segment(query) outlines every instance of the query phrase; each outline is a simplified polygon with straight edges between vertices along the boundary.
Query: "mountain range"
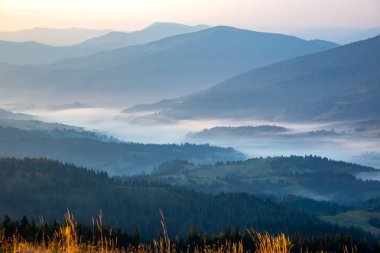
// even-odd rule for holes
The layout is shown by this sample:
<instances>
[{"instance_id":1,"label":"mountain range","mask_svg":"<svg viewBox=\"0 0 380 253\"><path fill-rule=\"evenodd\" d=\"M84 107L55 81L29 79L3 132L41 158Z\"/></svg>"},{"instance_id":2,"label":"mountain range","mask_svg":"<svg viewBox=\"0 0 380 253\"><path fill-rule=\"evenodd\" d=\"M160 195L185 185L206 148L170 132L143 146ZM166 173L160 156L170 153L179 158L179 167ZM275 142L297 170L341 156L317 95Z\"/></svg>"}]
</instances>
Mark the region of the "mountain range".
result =
<instances>
[{"instance_id":1,"label":"mountain range","mask_svg":"<svg viewBox=\"0 0 380 253\"><path fill-rule=\"evenodd\" d=\"M67 29L49 29L39 28L12 33L0 32L0 62L20 65L52 63L60 60L84 56L106 50L148 43L157 40L174 35L198 31L209 27L203 25L193 26L189 26L172 23L161 23L157 22L141 30L133 32L119 32L107 30L91 30L75 28ZM78 38L73 45L60 46L43 43L40 41L47 41L39 38L52 38L69 40L71 37L73 41L76 36Z\"/></svg>"},{"instance_id":2,"label":"mountain range","mask_svg":"<svg viewBox=\"0 0 380 253\"><path fill-rule=\"evenodd\" d=\"M79 44L78 46L84 48L90 48L95 49L99 51L120 48L134 45L145 44L154 41L162 39L166 37L193 32L195 32L209 28L209 26L205 25L200 25L190 26L181 24L173 23L156 22L141 30L133 32L118 32L116 31L105 34L105 35L89 39Z\"/></svg>"},{"instance_id":3,"label":"mountain range","mask_svg":"<svg viewBox=\"0 0 380 253\"><path fill-rule=\"evenodd\" d=\"M343 120L380 118L380 35L373 38L317 53L299 57L270 65L262 68L257 68L229 79L207 90L191 95L172 100L164 100L156 104L142 105L131 108L126 112L147 111L161 111L151 116L155 118L168 117L179 119L198 117L218 117L284 120Z\"/></svg>"},{"instance_id":4,"label":"mountain range","mask_svg":"<svg viewBox=\"0 0 380 253\"><path fill-rule=\"evenodd\" d=\"M78 28L76 27L59 29L49 28L39 28L26 29L18 31L0 31L0 40L7 41L19 42L34 41L39 43L46 44L53 46L67 46L75 44L81 43L89 39L100 36L112 32L112 30L104 30L92 29Z\"/></svg>"},{"instance_id":5,"label":"mountain range","mask_svg":"<svg viewBox=\"0 0 380 253\"><path fill-rule=\"evenodd\" d=\"M27 101L49 97L56 103L58 98L64 100L68 97L77 101L93 104L93 101L104 104L115 103L129 105L156 101L163 98L181 96L208 88L232 76L248 70L295 57L334 48L336 44L324 41L308 41L285 35L256 32L228 27L214 27L196 32L173 36L146 44L105 51L84 57L64 60L53 64L33 66L19 66L1 65L0 72L3 82L1 89L6 91L10 96ZM25 97L18 91L28 89L28 93Z\"/></svg>"},{"instance_id":6,"label":"mountain range","mask_svg":"<svg viewBox=\"0 0 380 253\"><path fill-rule=\"evenodd\" d=\"M83 223L100 209L110 216L106 223L129 231L142 229L145 241L153 238L161 231L158 213L160 209L164 234L168 236L162 211L167 214L170 234L185 234L192 224L212 235L227 226L243 229L248 227L272 233L285 232L294 237L310 236L313 245L317 245L314 235L327 234L326 244L333 244L330 235L343 232L356 237L365 233L351 227L346 229L338 227L335 222L348 219L350 226L358 226L349 213L358 213L365 230L380 233L380 173L375 167L362 164L380 164L380 36L341 46L332 42L320 40L306 40L286 35L251 31L224 26L208 27L203 25L189 26L172 23L155 23L142 30L128 33L77 29L55 30L36 29L28 31L31 38L44 34L52 37L60 31L77 44L60 46L31 41L12 42L0 40L0 100L6 109L35 113L42 118L106 129L125 139L117 139L107 134L69 125L39 121L39 117L0 109L0 185L0 215L43 217L50 221L55 219L68 209L73 210ZM200 236L192 226L189 234L197 235L199 241L211 240L205 235ZM359 162L363 165L332 160L325 157ZM133 142L142 135L144 143ZM232 234L230 229L217 238ZM313 155L296 156L305 152Z\"/></svg>"},{"instance_id":7,"label":"mountain range","mask_svg":"<svg viewBox=\"0 0 380 253\"><path fill-rule=\"evenodd\" d=\"M309 39L316 38L323 39L335 42L339 44L343 45L370 38L376 36L380 34L380 27L366 28L343 28L321 27L312 27L314 28L303 29L296 31L290 33L293 35L302 38Z\"/></svg>"}]
</instances>

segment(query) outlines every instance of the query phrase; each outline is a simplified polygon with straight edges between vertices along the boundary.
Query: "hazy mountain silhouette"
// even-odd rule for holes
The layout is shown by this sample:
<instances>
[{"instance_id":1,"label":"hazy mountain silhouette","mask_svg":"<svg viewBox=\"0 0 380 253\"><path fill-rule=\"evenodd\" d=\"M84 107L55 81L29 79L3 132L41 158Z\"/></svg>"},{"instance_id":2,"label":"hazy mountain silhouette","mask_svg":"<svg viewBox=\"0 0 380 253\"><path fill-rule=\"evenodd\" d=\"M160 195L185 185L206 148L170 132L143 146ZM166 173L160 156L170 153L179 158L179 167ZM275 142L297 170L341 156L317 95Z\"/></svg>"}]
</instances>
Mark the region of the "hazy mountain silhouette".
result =
<instances>
[{"instance_id":1,"label":"hazy mountain silhouette","mask_svg":"<svg viewBox=\"0 0 380 253\"><path fill-rule=\"evenodd\" d=\"M60 47L56 47L43 44L31 41L25 42L18 42L0 41L0 62L19 65L34 64L52 63L56 61L68 58L83 56L94 53L94 50L85 48L80 48L72 46Z\"/></svg>"},{"instance_id":2,"label":"hazy mountain silhouette","mask_svg":"<svg viewBox=\"0 0 380 253\"><path fill-rule=\"evenodd\" d=\"M31 120L35 118L33 116L21 113L15 113L1 109L0 110L0 120L4 120L2 119L9 120Z\"/></svg>"},{"instance_id":3,"label":"hazy mountain silhouette","mask_svg":"<svg viewBox=\"0 0 380 253\"><path fill-rule=\"evenodd\" d=\"M375 28L366 29L359 32L351 36L349 36L345 39L348 41L354 42L360 40L369 39L367 38L375 37L380 34L380 27L373 27Z\"/></svg>"},{"instance_id":4,"label":"hazy mountain silhouette","mask_svg":"<svg viewBox=\"0 0 380 253\"><path fill-rule=\"evenodd\" d=\"M129 142L112 142L113 138L106 139L96 133L84 131L73 127L55 124L47 124L46 127L37 122L31 122L28 130L22 130L28 128L28 127L21 123L15 123L16 127L24 128L20 129L13 127L2 127L8 122L2 123L0 120L0 157L15 157L19 158L28 157L44 157L91 168L108 172L113 175L127 175L143 173L147 173L151 171L160 164L166 161L177 159L182 159L201 164L211 164L221 161L232 161L245 159L245 155L231 148L222 148L206 144L202 145L188 144L145 144Z\"/></svg>"},{"instance_id":5,"label":"hazy mountain silhouette","mask_svg":"<svg viewBox=\"0 0 380 253\"><path fill-rule=\"evenodd\" d=\"M203 25L193 26L189 26L172 23L155 23L142 30L133 32L108 32L111 30L90 30L77 28L65 29L52 29L38 28L11 33L0 34L0 38L11 40L13 35L16 42L6 41L0 41L0 62L22 65L27 64L32 64L51 63L65 59L85 56L102 51L134 45L143 44L174 35L198 31L208 27ZM49 37L52 42L54 37L57 40L76 41L75 45L65 46L58 46L46 45L38 42L34 42L33 39L37 41L49 41ZM79 38L75 40L75 35ZM90 33L94 35L89 37ZM97 35L103 35L98 38ZM88 40L81 42L86 39Z\"/></svg>"},{"instance_id":6,"label":"hazy mountain silhouette","mask_svg":"<svg viewBox=\"0 0 380 253\"><path fill-rule=\"evenodd\" d=\"M310 28L297 31L291 33L291 34L301 38L310 39L316 38L329 40L337 43L342 45L351 43L371 38L376 36L380 34L380 27L376 27L368 29L360 28L344 28L320 27L316 27L311 29Z\"/></svg>"},{"instance_id":7,"label":"hazy mountain silhouette","mask_svg":"<svg viewBox=\"0 0 380 253\"><path fill-rule=\"evenodd\" d=\"M12 95L17 96L19 90L28 87L29 93L34 91L35 97L44 98L50 97L56 99L53 95L59 93L62 100L66 96L87 103L92 103L95 99L104 103L134 104L132 103L150 102L167 97L181 96L207 88L232 76L250 69L263 66L294 57L333 48L336 44L324 41L307 41L294 37L278 34L256 32L228 27L215 27L197 32L177 35L143 45L123 48L107 51L85 57L66 60L49 65L26 67L4 67L2 72L4 83L11 85L7 87L9 92L14 91ZM30 101L30 93L24 99Z\"/></svg>"},{"instance_id":8,"label":"hazy mountain silhouette","mask_svg":"<svg viewBox=\"0 0 380 253\"><path fill-rule=\"evenodd\" d=\"M197 116L214 117L239 117L254 118L318 120L362 119L380 117L380 36L351 44L326 51L289 60L262 68L256 69L237 76L207 90L199 93L175 100L162 102L156 104L136 107L129 110L162 110L161 116L168 115L172 117L180 118Z\"/></svg>"},{"instance_id":9,"label":"hazy mountain silhouette","mask_svg":"<svg viewBox=\"0 0 380 253\"><path fill-rule=\"evenodd\" d=\"M28 29L17 31L0 31L0 40L19 42L33 41L54 46L66 46L80 43L91 38L101 36L107 33L111 32L111 30L99 30L79 28L72 27L72 28L57 29L51 28L36 28Z\"/></svg>"},{"instance_id":10,"label":"hazy mountain silhouette","mask_svg":"<svg viewBox=\"0 0 380 253\"><path fill-rule=\"evenodd\" d=\"M99 51L104 50L114 49L133 45L144 44L167 37L175 35L199 31L210 27L203 25L190 26L174 23L170 23L156 22L141 30L133 32L111 32L99 37L93 38L88 40L84 42L79 45L80 47L91 48L99 50Z\"/></svg>"}]
</instances>

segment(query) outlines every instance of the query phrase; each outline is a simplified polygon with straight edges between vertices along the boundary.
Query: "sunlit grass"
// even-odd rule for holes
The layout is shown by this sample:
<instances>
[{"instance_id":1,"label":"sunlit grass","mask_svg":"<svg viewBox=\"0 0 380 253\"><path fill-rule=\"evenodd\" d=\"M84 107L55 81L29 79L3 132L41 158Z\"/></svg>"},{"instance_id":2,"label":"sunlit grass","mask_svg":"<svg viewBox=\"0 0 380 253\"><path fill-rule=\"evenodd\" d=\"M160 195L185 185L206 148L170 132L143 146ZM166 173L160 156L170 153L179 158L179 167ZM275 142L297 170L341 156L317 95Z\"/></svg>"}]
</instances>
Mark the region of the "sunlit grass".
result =
<instances>
[{"instance_id":1,"label":"sunlit grass","mask_svg":"<svg viewBox=\"0 0 380 253\"><path fill-rule=\"evenodd\" d=\"M176 248L176 245L171 242L168 235L165 219L163 214L160 210L163 235L161 238L150 243L144 244L141 243L137 246L127 245L124 247L116 247L117 243L111 239L112 229L107 236L104 233L104 227L102 221L102 213L100 212L98 218L93 220L93 226L101 237L97 240L83 242L78 234L77 223L74 219L73 214L68 211L65 215L65 222L55 232L53 238L43 238L42 242L36 243L26 241L16 235L11 238L4 238L3 233L0 233L0 253L30 253L34 252L45 253L178 253L183 251ZM248 252L263 253L287 253L291 252L292 244L290 240L285 234L273 235L266 233L258 233L251 229L246 230L254 242L256 250L244 249L243 241L235 242L225 241L224 243L216 245L196 245L192 250L189 245L184 253L244 253ZM343 246L342 252L347 253L357 253L356 247L350 248ZM308 253L307 249L301 252ZM319 253L329 252L327 251L321 251Z\"/></svg>"}]
</instances>

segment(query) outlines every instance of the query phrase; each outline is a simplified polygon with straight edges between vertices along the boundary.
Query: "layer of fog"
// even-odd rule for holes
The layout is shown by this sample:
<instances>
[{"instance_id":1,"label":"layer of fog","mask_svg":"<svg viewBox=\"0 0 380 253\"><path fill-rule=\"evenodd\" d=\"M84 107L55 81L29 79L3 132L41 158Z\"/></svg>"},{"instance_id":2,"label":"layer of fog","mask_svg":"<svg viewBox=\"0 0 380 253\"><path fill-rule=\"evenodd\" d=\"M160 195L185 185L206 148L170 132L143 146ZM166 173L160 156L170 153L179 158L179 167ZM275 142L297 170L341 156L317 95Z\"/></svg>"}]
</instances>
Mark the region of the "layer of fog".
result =
<instances>
[{"instance_id":1,"label":"layer of fog","mask_svg":"<svg viewBox=\"0 0 380 253\"><path fill-rule=\"evenodd\" d=\"M88 130L100 132L128 142L153 143L163 144L164 143L182 143L186 142L201 143L209 143L215 145L226 147L232 147L244 153L249 157L254 157L301 155L315 155L337 160L352 162L374 167L380 169L380 138L371 138L346 135L340 136L332 136L317 138L308 138L304 139L294 138L281 139L275 138L251 138L247 139L199 140L190 139L185 136L190 132L194 132L217 126L243 126L274 125L286 127L291 129L295 132L302 132L323 129L330 130L331 123L312 123L299 124L283 122L270 122L249 120L230 120L222 119L218 120L214 119L206 120L185 120L161 124L147 123L143 125L133 123L137 115L125 115L120 114L121 108L85 108L58 110L50 110L33 108L28 110L23 110L22 112L38 116L38 118L44 121L61 123L83 127ZM338 131L344 131L343 126L342 129L334 129ZM374 154L374 156L366 156L364 154Z\"/></svg>"}]
</instances>

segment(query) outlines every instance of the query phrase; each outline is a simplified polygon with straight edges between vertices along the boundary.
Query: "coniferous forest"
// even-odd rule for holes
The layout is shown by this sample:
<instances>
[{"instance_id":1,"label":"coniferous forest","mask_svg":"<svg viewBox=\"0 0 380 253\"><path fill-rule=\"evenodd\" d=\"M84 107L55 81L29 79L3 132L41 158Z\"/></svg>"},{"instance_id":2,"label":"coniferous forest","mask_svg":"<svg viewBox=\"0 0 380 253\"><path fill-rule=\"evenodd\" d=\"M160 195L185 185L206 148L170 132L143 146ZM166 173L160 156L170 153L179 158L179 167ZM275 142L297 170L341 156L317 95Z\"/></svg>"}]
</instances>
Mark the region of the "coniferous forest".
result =
<instances>
[{"instance_id":1,"label":"coniferous forest","mask_svg":"<svg viewBox=\"0 0 380 253\"><path fill-rule=\"evenodd\" d=\"M258 232L274 234L285 233L295 245L293 250L303 248L340 250L340 245L353 245L371 250L377 249L377 237L354 227L345 228L322 221L312 214L283 203L276 203L269 199L256 197L245 193L221 193L213 195L166 184L152 177L147 176L110 178L106 173L91 171L71 165L44 159L25 159L21 160L9 158L0 160L2 185L1 202L6 204L2 210L4 217L1 223L3 234L6 238L16 234L27 240L42 240L44 234L51 238L60 224L64 224L63 214L69 209L80 222L77 229L83 240L87 241L99 235L94 234L92 219L97 218L101 210L105 230L112 234L111 239L118 240L119 246L128 245L137 245L141 242L151 242L162 235L160 209L164 214L168 235L179 248L191 244L200 245L205 242L209 245L226 240L236 242L243 241L244 246L254 250L252 239L247 232L247 228Z\"/></svg>"}]
</instances>

